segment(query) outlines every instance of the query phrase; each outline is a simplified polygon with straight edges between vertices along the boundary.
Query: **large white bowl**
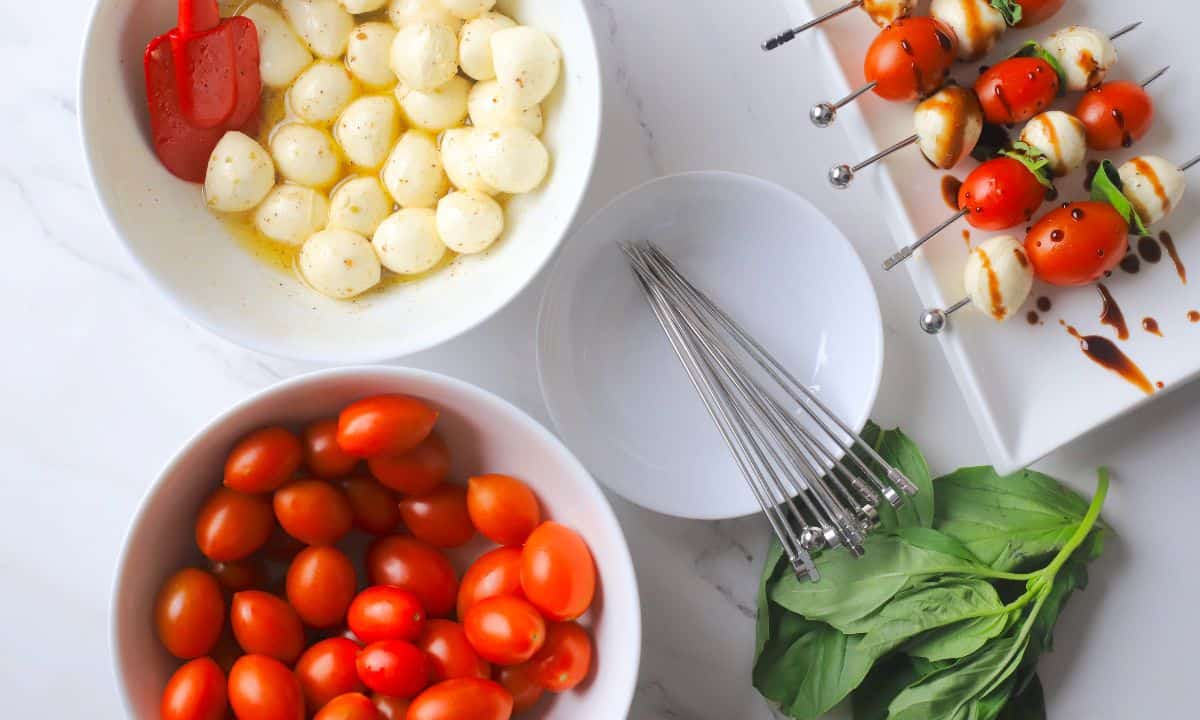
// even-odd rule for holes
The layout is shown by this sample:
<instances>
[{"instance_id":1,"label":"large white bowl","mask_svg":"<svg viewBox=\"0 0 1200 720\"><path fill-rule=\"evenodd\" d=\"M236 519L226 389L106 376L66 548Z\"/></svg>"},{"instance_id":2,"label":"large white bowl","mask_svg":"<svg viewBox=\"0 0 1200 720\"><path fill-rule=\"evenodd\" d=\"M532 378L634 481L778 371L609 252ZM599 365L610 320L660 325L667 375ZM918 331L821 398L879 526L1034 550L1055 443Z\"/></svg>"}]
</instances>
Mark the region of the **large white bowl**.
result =
<instances>
[{"instance_id":1,"label":"large white bowl","mask_svg":"<svg viewBox=\"0 0 1200 720\"><path fill-rule=\"evenodd\" d=\"M374 393L401 392L425 399L440 411L439 427L454 454L453 478L484 472L503 472L522 478L536 491L546 516L578 530L590 547L600 576L596 602L587 618L596 644L593 675L577 690L554 697L521 717L546 720L611 720L627 715L638 674L641 638L639 596L633 566L623 534L606 498L584 468L551 433L509 403L470 384L425 371L385 367L361 367L322 371L285 381L255 395L220 416L189 441L170 462L144 498L126 539L114 588L112 614L114 664L131 717L157 718L161 690L179 663L160 646L153 627L153 601L162 582L177 569L201 561L192 533L195 516L204 498L219 485L225 455L236 440L250 430L272 423L298 424L332 415L351 401Z\"/></svg>"},{"instance_id":2,"label":"large white bowl","mask_svg":"<svg viewBox=\"0 0 1200 720\"><path fill-rule=\"evenodd\" d=\"M372 294L353 303L320 297L292 276L251 256L205 208L199 186L176 180L160 165L150 145L142 65L145 43L175 24L176 4L173 0L97 0L82 59L79 106L83 140L96 191L114 229L157 287L190 318L238 344L275 355L319 362L370 362L407 355L449 340L490 317L520 292L554 253L571 222L590 179L599 136L601 109L600 74L592 30L582 0L500 0L498 8L524 23L546 30L563 50L563 71L559 85L545 104L546 126L543 138L552 155L551 175L538 191L507 203L507 229L500 242L483 255L458 258L452 267L422 281Z\"/></svg>"}]
</instances>

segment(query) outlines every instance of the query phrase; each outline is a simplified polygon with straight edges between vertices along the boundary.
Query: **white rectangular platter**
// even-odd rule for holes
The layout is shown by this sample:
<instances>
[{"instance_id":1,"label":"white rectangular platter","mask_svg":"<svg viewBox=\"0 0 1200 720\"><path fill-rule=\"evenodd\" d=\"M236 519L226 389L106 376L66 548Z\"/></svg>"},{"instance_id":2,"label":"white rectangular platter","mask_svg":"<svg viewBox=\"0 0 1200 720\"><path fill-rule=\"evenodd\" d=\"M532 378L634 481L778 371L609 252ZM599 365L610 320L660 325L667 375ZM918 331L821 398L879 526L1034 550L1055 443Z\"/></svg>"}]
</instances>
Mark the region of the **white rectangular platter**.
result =
<instances>
[{"instance_id":1,"label":"white rectangular platter","mask_svg":"<svg viewBox=\"0 0 1200 720\"><path fill-rule=\"evenodd\" d=\"M1200 325L1189 321L1188 312L1200 307L1200 193L1190 189L1180 207L1152 230L1168 230L1175 240L1184 267L1192 270L1192 283L1182 282L1166 252L1159 263L1143 262L1137 275L1118 269L1104 282L1125 314L1131 337L1118 342L1112 329L1099 323L1100 298L1096 287L1056 288L1037 282L1030 300L1017 316L1002 325L968 307L956 314L940 342L993 461L1002 472L1018 469L1107 422L1147 404L1200 374ZM1138 19L1145 24L1116 42L1120 58L1108 78L1140 81L1165 64L1173 69L1151 87L1158 108L1154 128L1133 148L1105 156L1118 164L1137 154L1157 154L1179 163L1200 153L1200 93L1195 93L1200 46L1190 34L1200 16L1200 5L1156 0L1135 4L1096 0L1068 0L1067 6L1051 20L1031 29L1009 29L996 49L981 63L957 64L952 73L965 86L973 85L982 63L996 62L1028 39L1040 39L1071 23L1112 31ZM914 146L861 173L845 194L845 201L875 208L886 219L897 247L905 246L953 213L941 196L942 171L931 169ZM829 72L828 98L812 98L812 103L839 98L863 84L862 59L878 28L861 11L853 10L773 53L789 72ZM961 275L969 247L995 234L972 229L966 243L962 221L936 237L894 274L908 272L924 307L945 307L964 296ZM857 157L844 159L852 164L912 133L912 104L889 104L870 93L841 111L832 129L804 128L814 138L830 132L848 132ZM1060 321L1078 328L1083 335L1102 335L1114 341L1161 389L1151 396L1088 358ZM788 0L795 25L841 4L841 0ZM1087 199L1082 171L1057 181L1061 202ZM1051 300L1052 311L1039 313L1039 324L1030 324L1025 316L1040 296ZM1162 337L1143 331L1142 319L1157 319ZM1055 107L1071 111L1079 97L1068 94ZM963 179L975 165L970 159L952 172ZM1200 167L1189 173L1193 186L1200 182ZM922 333L916 316L907 331ZM1035 219L1055 206L1046 202ZM1023 240L1024 226L1010 233Z\"/></svg>"}]
</instances>

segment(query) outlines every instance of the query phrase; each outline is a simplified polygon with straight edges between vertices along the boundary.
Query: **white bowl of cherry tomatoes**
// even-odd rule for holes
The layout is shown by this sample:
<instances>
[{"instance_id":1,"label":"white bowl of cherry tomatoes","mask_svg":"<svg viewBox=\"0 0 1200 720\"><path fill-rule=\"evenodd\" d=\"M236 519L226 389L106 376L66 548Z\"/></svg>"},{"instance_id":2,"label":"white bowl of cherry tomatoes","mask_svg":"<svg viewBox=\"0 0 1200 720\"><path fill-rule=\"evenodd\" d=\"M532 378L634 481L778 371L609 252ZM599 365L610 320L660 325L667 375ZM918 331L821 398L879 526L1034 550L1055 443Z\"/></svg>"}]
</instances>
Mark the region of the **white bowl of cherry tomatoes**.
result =
<instances>
[{"instance_id":1,"label":"white bowl of cherry tomatoes","mask_svg":"<svg viewBox=\"0 0 1200 720\"><path fill-rule=\"evenodd\" d=\"M626 716L633 695L641 644L639 596L628 548L609 503L584 468L554 436L515 407L481 389L437 374L401 368L365 367L323 371L283 382L242 402L209 424L174 457L146 495L127 537L114 590L113 643L118 677L132 717L171 720L293 720L405 720L608 719Z\"/></svg>"}]
</instances>

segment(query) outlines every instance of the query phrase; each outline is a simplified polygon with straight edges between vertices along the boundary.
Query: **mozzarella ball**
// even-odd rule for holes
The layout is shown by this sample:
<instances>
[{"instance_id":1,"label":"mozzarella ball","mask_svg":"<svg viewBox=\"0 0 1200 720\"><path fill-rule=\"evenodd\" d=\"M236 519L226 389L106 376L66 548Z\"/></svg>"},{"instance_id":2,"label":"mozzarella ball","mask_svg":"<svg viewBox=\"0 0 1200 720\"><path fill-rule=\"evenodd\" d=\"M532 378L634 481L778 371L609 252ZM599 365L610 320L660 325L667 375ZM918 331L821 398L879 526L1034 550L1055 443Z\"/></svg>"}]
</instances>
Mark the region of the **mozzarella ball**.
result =
<instances>
[{"instance_id":1,"label":"mozzarella ball","mask_svg":"<svg viewBox=\"0 0 1200 720\"><path fill-rule=\"evenodd\" d=\"M284 178L301 185L320 188L330 185L337 180L340 170L340 160L332 138L325 132L313 127L297 123L291 123L277 129L273 134L270 141L271 155Z\"/></svg>"},{"instance_id":2,"label":"mozzarella ball","mask_svg":"<svg viewBox=\"0 0 1200 720\"><path fill-rule=\"evenodd\" d=\"M310 188L289 184L277 185L256 209L254 219L255 227L265 236L275 241L298 246L314 233L324 228L328 221L330 204L324 195Z\"/></svg>"},{"instance_id":3,"label":"mozzarella ball","mask_svg":"<svg viewBox=\"0 0 1200 720\"><path fill-rule=\"evenodd\" d=\"M491 37L491 41L496 78L505 97L516 107L525 108L538 104L552 91L558 79L560 68L560 51L546 33L530 27L521 26L497 31Z\"/></svg>"},{"instance_id":4,"label":"mozzarella ball","mask_svg":"<svg viewBox=\"0 0 1200 720\"><path fill-rule=\"evenodd\" d=\"M491 246L499 236L504 226L503 211L498 203L488 195L472 191L455 191L445 196L439 201L436 212L437 232L442 242L452 250L465 255L481 252Z\"/></svg>"},{"instance_id":5,"label":"mozzarella ball","mask_svg":"<svg viewBox=\"0 0 1200 720\"><path fill-rule=\"evenodd\" d=\"M353 14L360 14L372 12L378 10L387 4L387 0L339 0L340 4L349 12Z\"/></svg>"},{"instance_id":6,"label":"mozzarella ball","mask_svg":"<svg viewBox=\"0 0 1200 720\"><path fill-rule=\"evenodd\" d=\"M914 125L921 151L934 166L943 169L953 168L973 150L981 135L983 124L983 113L977 95L972 89L950 84L919 104L914 111Z\"/></svg>"},{"instance_id":7,"label":"mozzarella ball","mask_svg":"<svg viewBox=\"0 0 1200 720\"><path fill-rule=\"evenodd\" d=\"M964 287L973 304L995 320L1002 321L1015 314L1025 302L1033 285L1033 268L1021 243L1013 236L999 236L982 243L971 251L964 270Z\"/></svg>"},{"instance_id":8,"label":"mozzarella ball","mask_svg":"<svg viewBox=\"0 0 1200 720\"><path fill-rule=\"evenodd\" d=\"M504 128L482 131L476 146L481 177L489 185L502 192L518 194L531 191L541 183L548 171L549 157L546 148L532 133L520 128Z\"/></svg>"},{"instance_id":9,"label":"mozzarella ball","mask_svg":"<svg viewBox=\"0 0 1200 720\"><path fill-rule=\"evenodd\" d=\"M981 58L989 52L1007 28L1004 16L986 0L932 0L930 7L930 15L951 27L958 38L958 59L964 61L973 61Z\"/></svg>"},{"instance_id":10,"label":"mozzarella ball","mask_svg":"<svg viewBox=\"0 0 1200 720\"><path fill-rule=\"evenodd\" d=\"M327 229L314 234L305 241L299 256L300 269L307 282L320 293L336 299L346 299L362 293L379 283L381 272L380 263L370 242L363 236L345 229Z\"/></svg>"},{"instance_id":11,"label":"mozzarella ball","mask_svg":"<svg viewBox=\"0 0 1200 720\"><path fill-rule=\"evenodd\" d=\"M500 30L516 27L516 23L505 15L494 12L488 12L466 22L460 34L459 49L459 63L464 73L476 80L488 80L496 77L492 57L491 38L494 33Z\"/></svg>"},{"instance_id":12,"label":"mozzarella ball","mask_svg":"<svg viewBox=\"0 0 1200 720\"><path fill-rule=\"evenodd\" d=\"M275 170L269 154L252 138L240 132L231 131L224 134L210 155L205 180L205 195L208 206L221 212L238 212L250 210L260 203L275 184Z\"/></svg>"},{"instance_id":13,"label":"mozzarella ball","mask_svg":"<svg viewBox=\"0 0 1200 720\"><path fill-rule=\"evenodd\" d=\"M861 7L879 27L886 27L898 19L910 16L916 10L917 0L866 0Z\"/></svg>"},{"instance_id":14,"label":"mozzarella ball","mask_svg":"<svg viewBox=\"0 0 1200 720\"><path fill-rule=\"evenodd\" d=\"M543 128L543 116L540 104L522 108L512 104L501 92L499 83L493 80L476 83L468 94L467 105L472 124L477 127L487 129L514 127L522 128L536 135L540 135Z\"/></svg>"},{"instance_id":15,"label":"mozzarella ball","mask_svg":"<svg viewBox=\"0 0 1200 720\"><path fill-rule=\"evenodd\" d=\"M352 74L365 85L376 87L389 87L396 83L396 77L390 66L390 50L397 31L390 25L380 22L369 22L361 25L350 34L346 56L346 65Z\"/></svg>"},{"instance_id":16,"label":"mozzarella ball","mask_svg":"<svg viewBox=\"0 0 1200 720\"><path fill-rule=\"evenodd\" d=\"M425 23L445 26L457 35L464 21L454 15L438 0L391 0L388 9L388 16L393 25L398 29L414 23Z\"/></svg>"},{"instance_id":17,"label":"mozzarella ball","mask_svg":"<svg viewBox=\"0 0 1200 720\"><path fill-rule=\"evenodd\" d=\"M457 17L466 20L478 17L483 14L491 10L496 5L496 0L440 0L441 4L450 12Z\"/></svg>"},{"instance_id":18,"label":"mozzarella ball","mask_svg":"<svg viewBox=\"0 0 1200 720\"><path fill-rule=\"evenodd\" d=\"M253 21L257 30L259 45L259 64L262 83L267 87L280 88L288 86L304 68L313 62L312 55L282 15L274 9L262 4L254 4L241 14Z\"/></svg>"},{"instance_id":19,"label":"mozzarella ball","mask_svg":"<svg viewBox=\"0 0 1200 720\"><path fill-rule=\"evenodd\" d=\"M394 199L403 207L432 208L450 186L443 168L440 154L433 139L422 132L410 130L403 135L392 150L386 161L382 174L384 184Z\"/></svg>"},{"instance_id":20,"label":"mozzarella ball","mask_svg":"<svg viewBox=\"0 0 1200 720\"><path fill-rule=\"evenodd\" d=\"M1161 157L1149 155L1134 158L1119 167L1118 172L1123 184L1122 190L1146 226L1159 222L1180 203L1186 188L1186 176L1176 165Z\"/></svg>"},{"instance_id":21,"label":"mozzarella ball","mask_svg":"<svg viewBox=\"0 0 1200 720\"><path fill-rule=\"evenodd\" d=\"M471 82L457 74L447 83L431 91L423 91L411 90L402 85L397 87L395 94L405 114L405 118L411 126L434 132L462 125L467 116L468 93Z\"/></svg>"},{"instance_id":22,"label":"mozzarella ball","mask_svg":"<svg viewBox=\"0 0 1200 720\"><path fill-rule=\"evenodd\" d=\"M392 210L393 202L378 180L374 177L360 176L350 179L340 184L335 190L330 201L331 206L328 227L351 230L368 238Z\"/></svg>"},{"instance_id":23,"label":"mozzarella ball","mask_svg":"<svg viewBox=\"0 0 1200 720\"><path fill-rule=\"evenodd\" d=\"M365 96L354 101L343 112L334 127L334 135L344 154L353 164L365 168L377 168L383 163L399 133L400 126L397 109L393 100L386 96Z\"/></svg>"},{"instance_id":24,"label":"mozzarella ball","mask_svg":"<svg viewBox=\"0 0 1200 720\"><path fill-rule=\"evenodd\" d=\"M311 123L326 123L335 119L349 103L354 93L353 83L343 64L324 61L313 64L298 77L290 90L289 101L292 109L298 117Z\"/></svg>"},{"instance_id":25,"label":"mozzarella ball","mask_svg":"<svg viewBox=\"0 0 1200 720\"><path fill-rule=\"evenodd\" d=\"M1048 165L1054 178L1065 176L1083 164L1087 152L1086 131L1083 123L1071 114L1060 111L1049 111L1037 115L1028 122L1022 131L1019 139L1043 154L1049 161Z\"/></svg>"},{"instance_id":26,"label":"mozzarella ball","mask_svg":"<svg viewBox=\"0 0 1200 720\"><path fill-rule=\"evenodd\" d=\"M1042 43L1042 47L1057 59L1066 76L1066 90L1076 92L1082 91L1097 86L1105 79L1107 72L1117 61L1117 52L1107 34L1094 29L1080 26L1070 26L1051 35Z\"/></svg>"},{"instance_id":27,"label":"mozzarella ball","mask_svg":"<svg viewBox=\"0 0 1200 720\"><path fill-rule=\"evenodd\" d=\"M344 54L350 34L355 24L354 18L340 6L336 0L280 0L284 14L311 51L320 58L335 59Z\"/></svg>"},{"instance_id":28,"label":"mozzarella ball","mask_svg":"<svg viewBox=\"0 0 1200 720\"><path fill-rule=\"evenodd\" d=\"M390 51L390 66L397 76L409 89L425 91L433 90L451 80L457 73L457 42L453 33L446 26L425 24L410 24L400 30L393 41Z\"/></svg>"},{"instance_id":29,"label":"mozzarella ball","mask_svg":"<svg viewBox=\"0 0 1200 720\"><path fill-rule=\"evenodd\" d=\"M441 137L441 154L445 172L453 186L461 190L472 190L491 195L497 194L497 190L486 183L480 175L476 144L484 132L476 128L468 127L446 130Z\"/></svg>"},{"instance_id":30,"label":"mozzarella ball","mask_svg":"<svg viewBox=\"0 0 1200 720\"><path fill-rule=\"evenodd\" d=\"M445 254L447 248L438 237L435 211L427 208L407 208L390 215L377 228L372 238L372 244L383 266L395 273L405 275L422 273L435 267Z\"/></svg>"}]
</instances>

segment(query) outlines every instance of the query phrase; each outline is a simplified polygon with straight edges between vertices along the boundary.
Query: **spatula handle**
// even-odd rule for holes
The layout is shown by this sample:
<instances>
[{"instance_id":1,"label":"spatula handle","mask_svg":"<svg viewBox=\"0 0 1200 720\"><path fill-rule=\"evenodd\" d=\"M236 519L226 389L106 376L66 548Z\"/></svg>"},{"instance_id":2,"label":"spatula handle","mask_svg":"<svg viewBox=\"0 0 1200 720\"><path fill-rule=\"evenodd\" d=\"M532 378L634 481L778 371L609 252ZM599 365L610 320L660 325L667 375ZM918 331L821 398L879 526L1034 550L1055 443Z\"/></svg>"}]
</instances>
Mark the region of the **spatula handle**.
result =
<instances>
[{"instance_id":1,"label":"spatula handle","mask_svg":"<svg viewBox=\"0 0 1200 720\"><path fill-rule=\"evenodd\" d=\"M178 0L178 32L182 38L187 38L199 33L216 28L220 21L220 13L217 0Z\"/></svg>"}]
</instances>

